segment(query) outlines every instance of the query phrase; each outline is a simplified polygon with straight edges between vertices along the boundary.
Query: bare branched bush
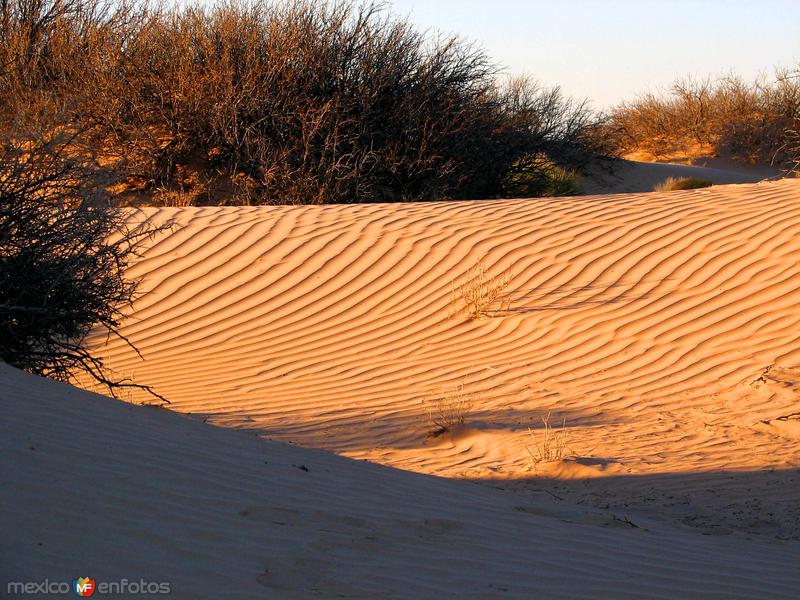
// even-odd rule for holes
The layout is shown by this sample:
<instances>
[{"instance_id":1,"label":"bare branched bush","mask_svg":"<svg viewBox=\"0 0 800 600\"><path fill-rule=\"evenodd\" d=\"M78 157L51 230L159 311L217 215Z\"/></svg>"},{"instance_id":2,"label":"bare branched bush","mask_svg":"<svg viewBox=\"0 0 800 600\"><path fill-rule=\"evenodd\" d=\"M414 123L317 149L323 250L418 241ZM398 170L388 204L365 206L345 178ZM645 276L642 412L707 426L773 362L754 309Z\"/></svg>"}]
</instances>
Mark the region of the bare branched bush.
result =
<instances>
[{"instance_id":1,"label":"bare branched bush","mask_svg":"<svg viewBox=\"0 0 800 600\"><path fill-rule=\"evenodd\" d=\"M464 424L469 413L475 402L475 398L465 391L463 382L452 389L444 390L427 398L423 402L426 409L429 424L437 435L450 431L455 427Z\"/></svg>"},{"instance_id":2,"label":"bare branched bush","mask_svg":"<svg viewBox=\"0 0 800 600\"><path fill-rule=\"evenodd\" d=\"M133 298L136 284L123 276L126 266L141 244L159 228L146 225L129 226L125 214L111 207L85 157L74 153L74 135L61 132L39 139L16 136L16 142L0 144L0 360L33 373L61 380L71 380L77 372L83 372L114 394L122 388L141 388L164 400L149 387L137 384L123 377L115 378L100 358L87 350L83 343L88 333L97 328L122 338L118 330L123 309Z\"/></svg>"},{"instance_id":3,"label":"bare branched bush","mask_svg":"<svg viewBox=\"0 0 800 600\"><path fill-rule=\"evenodd\" d=\"M796 176L800 175L800 113L796 112L790 126L786 131L784 142L777 152L778 156L785 156L786 171ZM800 73L800 69L793 72L783 72L780 81L791 89L800 89ZM786 97L790 96L787 92Z\"/></svg>"},{"instance_id":4,"label":"bare branched bush","mask_svg":"<svg viewBox=\"0 0 800 600\"><path fill-rule=\"evenodd\" d=\"M550 422L550 412L546 416L542 418L542 427L538 436L533 429L529 428L528 432L532 442L532 448L526 445L526 450L530 457L531 461L534 466L544 463L556 461L566 457L568 453L568 434L565 419L562 420L561 427L557 429L552 426Z\"/></svg>"},{"instance_id":5,"label":"bare branched bush","mask_svg":"<svg viewBox=\"0 0 800 600\"><path fill-rule=\"evenodd\" d=\"M545 89L523 78L498 86L497 69L483 51L455 37L432 37L416 31L408 21L391 16L381 5L296 0L271 3L261 0L163 6L146 2L116 3L106 0L7 0L0 5L0 99L7 109L0 126L21 115L31 119L55 106L70 116L69 124L91 132L93 148L120 177L131 197L159 195L199 204L226 202L291 203L356 202L492 197L503 195L511 173L538 171L542 155L563 168L580 168L595 155L608 154L600 119L586 104L565 99L558 89Z\"/></svg>"},{"instance_id":6,"label":"bare branched bush","mask_svg":"<svg viewBox=\"0 0 800 600\"><path fill-rule=\"evenodd\" d=\"M487 267L486 260L484 258L467 270L460 283L453 281L451 295L451 316L465 313L471 320L491 315L494 309L501 308L502 294L509 286L513 278L510 270L506 270L497 275L490 273Z\"/></svg>"},{"instance_id":7,"label":"bare branched bush","mask_svg":"<svg viewBox=\"0 0 800 600\"><path fill-rule=\"evenodd\" d=\"M787 131L787 138L785 143L781 149L788 156L787 166L787 170L796 175L800 175L800 117L795 122L793 128Z\"/></svg>"}]
</instances>

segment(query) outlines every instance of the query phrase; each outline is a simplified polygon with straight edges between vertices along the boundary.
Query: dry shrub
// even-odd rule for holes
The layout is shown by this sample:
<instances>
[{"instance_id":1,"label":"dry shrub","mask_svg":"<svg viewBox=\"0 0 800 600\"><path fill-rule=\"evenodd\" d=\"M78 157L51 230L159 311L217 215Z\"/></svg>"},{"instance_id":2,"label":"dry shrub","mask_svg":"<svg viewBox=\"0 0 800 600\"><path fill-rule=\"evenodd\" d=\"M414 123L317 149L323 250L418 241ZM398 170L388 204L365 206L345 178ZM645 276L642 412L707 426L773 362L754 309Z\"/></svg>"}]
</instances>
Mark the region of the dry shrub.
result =
<instances>
[{"instance_id":1,"label":"dry shrub","mask_svg":"<svg viewBox=\"0 0 800 600\"><path fill-rule=\"evenodd\" d=\"M463 382L452 389L442 391L425 399L423 403L426 408L428 421L437 435L451 430L455 427L464 424L467 416L474 405L475 398L465 391Z\"/></svg>"},{"instance_id":2,"label":"dry shrub","mask_svg":"<svg viewBox=\"0 0 800 600\"><path fill-rule=\"evenodd\" d=\"M543 426L538 438L533 429L529 428L528 432L532 441L533 449L526 445L526 449L534 466L544 463L556 461L566 457L568 452L567 446L568 440L568 434L564 418L560 428L554 429L550 422L550 412L546 416L541 418Z\"/></svg>"},{"instance_id":3,"label":"dry shrub","mask_svg":"<svg viewBox=\"0 0 800 600\"><path fill-rule=\"evenodd\" d=\"M498 275L494 275L489 272L484 258L467 270L459 284L453 281L451 296L451 317L465 312L470 319L477 319L491 315L501 301L503 292L507 289L514 277L508 269Z\"/></svg>"},{"instance_id":4,"label":"dry shrub","mask_svg":"<svg viewBox=\"0 0 800 600\"><path fill-rule=\"evenodd\" d=\"M173 192L198 204L226 202L291 203L356 202L492 197L504 194L510 173L537 170L542 154L561 167L578 168L607 149L599 118L585 102L573 102L555 89L545 89L524 78L497 84L497 69L484 52L456 37L433 37L419 32L406 20L393 17L381 5L296 0L272 3L260 0L162 5L147 2L117 3L106 0L9 0L0 4L0 128L17 119L34 119L57 106L67 117L67 125L90 131L93 149L123 181L133 196Z\"/></svg>"},{"instance_id":5,"label":"dry shrub","mask_svg":"<svg viewBox=\"0 0 800 600\"><path fill-rule=\"evenodd\" d=\"M680 152L692 153L697 152L728 157L751 164L773 164L784 165L792 159L787 149L787 133L800 117L800 80L785 71L778 71L772 79L760 78L750 82L733 75L716 80L678 79L667 94L646 94L613 110L607 127L620 152L645 151L659 158Z\"/></svg>"},{"instance_id":6,"label":"dry shrub","mask_svg":"<svg viewBox=\"0 0 800 600\"><path fill-rule=\"evenodd\" d=\"M710 181L689 177L682 178L674 177L669 177L662 182L653 187L653 191L665 191L688 190L709 187L713 185Z\"/></svg>"}]
</instances>

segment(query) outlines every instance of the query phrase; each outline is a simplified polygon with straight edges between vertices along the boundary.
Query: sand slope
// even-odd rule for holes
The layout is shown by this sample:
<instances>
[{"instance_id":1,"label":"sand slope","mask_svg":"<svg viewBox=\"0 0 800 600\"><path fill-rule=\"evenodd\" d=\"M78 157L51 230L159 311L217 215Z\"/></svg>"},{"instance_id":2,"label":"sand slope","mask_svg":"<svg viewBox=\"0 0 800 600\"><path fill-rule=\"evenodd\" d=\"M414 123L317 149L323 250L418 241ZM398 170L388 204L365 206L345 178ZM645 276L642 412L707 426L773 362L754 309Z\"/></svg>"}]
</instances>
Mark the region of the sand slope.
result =
<instances>
[{"instance_id":1,"label":"sand slope","mask_svg":"<svg viewBox=\"0 0 800 600\"><path fill-rule=\"evenodd\" d=\"M795 598L800 580L798 542L769 543L740 534L709 538L641 519L633 529L622 514L533 501L528 496L464 482L399 471L312 450L262 440L242 432L212 427L162 410L125 404L0 366L0 481L0 581L31 581L69 581L78 576L91 576L98 582L127 580L170 583L173 598L494 598Z\"/></svg>"},{"instance_id":2,"label":"sand slope","mask_svg":"<svg viewBox=\"0 0 800 600\"><path fill-rule=\"evenodd\" d=\"M172 408L223 425L249 429L269 437L426 473L509 482L538 489L541 476L558 477L556 495L603 506L631 505L704 530L764 532L782 538L800 537L800 433L797 420L800 367L800 181L783 181L678 192L549 199L353 206L151 209L147 214L156 221L174 218L179 229L156 240L130 274L142 278L144 294L122 330L144 354L144 362L122 343L99 336L90 341L117 371L154 386L173 401ZM504 309L481 321L451 316L451 283L482 258L495 273L509 268L514 276L504 299ZM466 427L454 434L431 438L423 401L432 394L463 384L474 403ZM528 428L549 412L569 429L572 459L531 469ZM599 479L593 487L570 487L569 480Z\"/></svg>"},{"instance_id":3,"label":"sand slope","mask_svg":"<svg viewBox=\"0 0 800 600\"><path fill-rule=\"evenodd\" d=\"M588 194L613 193L646 192L652 191L656 185L671 177L679 179L692 178L709 181L714 184L753 183L761 181L778 179L783 173L777 167L743 165L719 158L697 158L695 164L677 164L673 162L654 162L642 160L619 160L614 163L612 168L607 167L591 169L581 182L582 189Z\"/></svg>"}]
</instances>

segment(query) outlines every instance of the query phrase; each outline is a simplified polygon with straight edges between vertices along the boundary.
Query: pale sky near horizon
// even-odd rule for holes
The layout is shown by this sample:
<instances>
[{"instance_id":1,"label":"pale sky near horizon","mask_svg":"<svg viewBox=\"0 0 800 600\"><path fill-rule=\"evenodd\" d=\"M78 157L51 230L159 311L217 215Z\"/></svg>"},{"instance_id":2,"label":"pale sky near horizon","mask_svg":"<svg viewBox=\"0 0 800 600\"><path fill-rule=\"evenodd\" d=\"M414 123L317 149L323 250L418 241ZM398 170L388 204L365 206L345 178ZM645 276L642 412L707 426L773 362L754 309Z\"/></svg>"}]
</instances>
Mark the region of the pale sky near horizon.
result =
<instances>
[{"instance_id":1,"label":"pale sky near horizon","mask_svg":"<svg viewBox=\"0 0 800 600\"><path fill-rule=\"evenodd\" d=\"M716 76L733 71L749 79L761 73L772 74L776 66L792 67L800 64L800 0L566 0L556 1L492 0L390 0L391 11L399 16L407 16L419 28L457 34L478 44L509 73L527 73L546 85L560 85L568 95L590 98L596 107L605 108L649 90L656 91L666 87L678 76Z\"/></svg>"}]
</instances>

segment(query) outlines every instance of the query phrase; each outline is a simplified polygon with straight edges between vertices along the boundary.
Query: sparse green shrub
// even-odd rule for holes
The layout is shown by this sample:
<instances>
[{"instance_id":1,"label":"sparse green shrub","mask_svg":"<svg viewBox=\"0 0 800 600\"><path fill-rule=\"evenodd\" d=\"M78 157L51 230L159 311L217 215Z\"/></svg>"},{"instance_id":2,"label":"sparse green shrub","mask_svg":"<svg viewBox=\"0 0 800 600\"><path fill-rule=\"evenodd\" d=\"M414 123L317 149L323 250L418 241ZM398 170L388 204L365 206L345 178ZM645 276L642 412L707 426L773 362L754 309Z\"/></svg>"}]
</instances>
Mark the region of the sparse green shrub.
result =
<instances>
[{"instance_id":1,"label":"sparse green shrub","mask_svg":"<svg viewBox=\"0 0 800 600\"><path fill-rule=\"evenodd\" d=\"M548 179L547 196L573 196L581 194L580 176L576 170L555 166L547 173Z\"/></svg>"},{"instance_id":2,"label":"sparse green shrub","mask_svg":"<svg viewBox=\"0 0 800 600\"><path fill-rule=\"evenodd\" d=\"M574 196L581 194L580 176L577 170L560 166L543 157L536 167L526 171L522 170L515 170L508 178L505 184L507 196L512 197Z\"/></svg>"}]
</instances>

